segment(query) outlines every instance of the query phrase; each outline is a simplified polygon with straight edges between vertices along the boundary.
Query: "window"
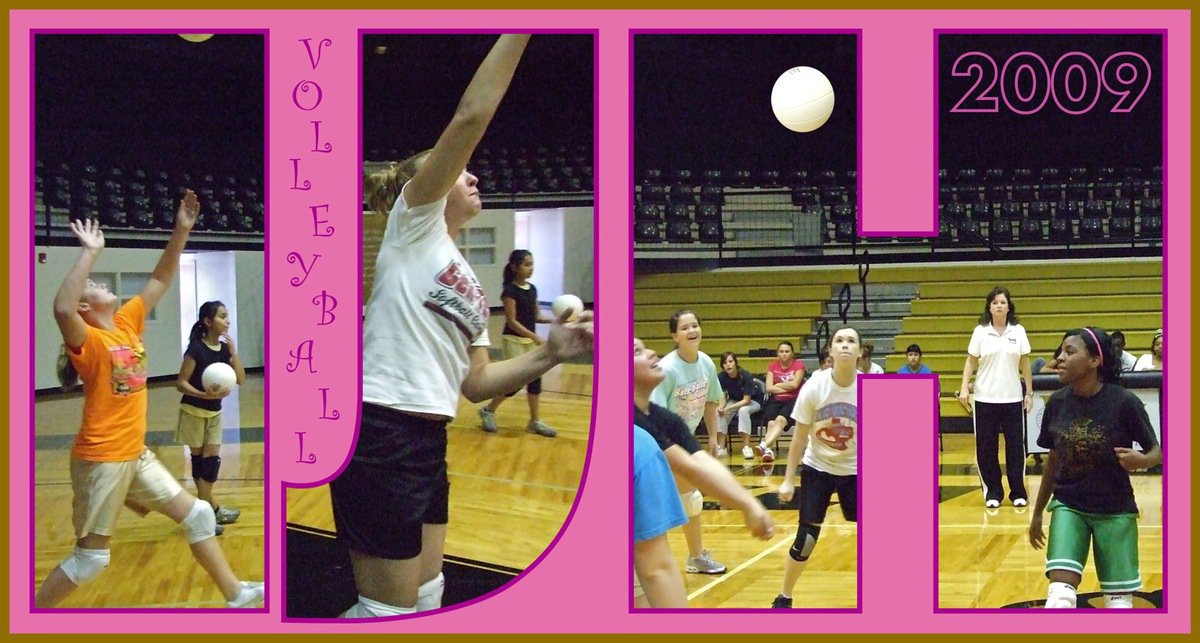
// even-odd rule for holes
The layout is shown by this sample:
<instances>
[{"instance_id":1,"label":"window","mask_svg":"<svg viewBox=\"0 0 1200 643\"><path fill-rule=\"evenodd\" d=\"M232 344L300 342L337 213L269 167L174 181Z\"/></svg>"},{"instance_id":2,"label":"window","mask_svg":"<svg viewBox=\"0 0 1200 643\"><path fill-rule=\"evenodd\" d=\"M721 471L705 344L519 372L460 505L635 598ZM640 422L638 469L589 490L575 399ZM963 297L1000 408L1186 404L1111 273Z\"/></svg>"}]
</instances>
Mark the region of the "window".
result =
<instances>
[{"instance_id":1,"label":"window","mask_svg":"<svg viewBox=\"0 0 1200 643\"><path fill-rule=\"evenodd\" d=\"M151 273L137 272L128 272L126 273L93 273L90 277L94 283L107 285L110 291L117 295L120 305L124 305L141 292L149 280ZM152 310L147 313L146 320L151 321L156 320L156 312Z\"/></svg>"},{"instance_id":2,"label":"window","mask_svg":"<svg viewBox=\"0 0 1200 643\"><path fill-rule=\"evenodd\" d=\"M456 244L469 264L473 266L492 265L496 263L495 255L496 251L496 231L494 227L475 227L460 229L456 240Z\"/></svg>"}]
</instances>

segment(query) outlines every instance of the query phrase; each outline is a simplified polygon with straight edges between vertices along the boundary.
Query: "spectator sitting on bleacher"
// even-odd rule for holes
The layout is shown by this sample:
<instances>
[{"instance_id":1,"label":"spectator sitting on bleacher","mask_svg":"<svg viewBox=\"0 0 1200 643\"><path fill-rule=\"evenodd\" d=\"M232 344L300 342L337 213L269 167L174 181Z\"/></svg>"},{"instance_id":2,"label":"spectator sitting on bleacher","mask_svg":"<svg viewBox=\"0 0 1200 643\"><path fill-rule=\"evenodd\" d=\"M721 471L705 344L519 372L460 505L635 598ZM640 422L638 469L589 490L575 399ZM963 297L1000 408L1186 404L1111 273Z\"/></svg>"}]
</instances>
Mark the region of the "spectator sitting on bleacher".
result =
<instances>
[{"instance_id":1,"label":"spectator sitting on bleacher","mask_svg":"<svg viewBox=\"0 0 1200 643\"><path fill-rule=\"evenodd\" d=\"M871 360L874 346L872 342L866 342L861 345L861 355L858 360L858 369L861 373L868 374L881 374L885 373L883 368Z\"/></svg>"},{"instance_id":2,"label":"spectator sitting on bleacher","mask_svg":"<svg viewBox=\"0 0 1200 643\"><path fill-rule=\"evenodd\" d=\"M1061 344L1055 351L1051 359L1047 361L1042 358L1035 360L1031 369L1034 373L1049 374L1057 374L1059 370L1061 354Z\"/></svg>"},{"instance_id":3,"label":"spectator sitting on bleacher","mask_svg":"<svg viewBox=\"0 0 1200 643\"><path fill-rule=\"evenodd\" d=\"M751 416L761 410L763 395L755 383L753 376L739 365L736 354L727 352L722 355L721 368L717 377L725 396L724 401L717 407L718 421L720 428L719 433L729 434L728 427L734 417L738 417L738 431L742 438L742 453L745 459L753 459L755 454L750 445L750 435L752 431L752 423Z\"/></svg>"},{"instance_id":4,"label":"spectator sitting on bleacher","mask_svg":"<svg viewBox=\"0 0 1200 643\"><path fill-rule=\"evenodd\" d=\"M1151 352L1143 355L1139 357L1134 367L1133 371L1162 370L1163 344L1163 332L1160 328L1154 335L1151 346Z\"/></svg>"},{"instance_id":5,"label":"spectator sitting on bleacher","mask_svg":"<svg viewBox=\"0 0 1200 643\"><path fill-rule=\"evenodd\" d=\"M922 353L920 346L914 343L908 346L906 350L906 363L898 369L897 374L933 374L932 370L925 364L921 363Z\"/></svg>"},{"instance_id":6,"label":"spectator sitting on bleacher","mask_svg":"<svg viewBox=\"0 0 1200 643\"><path fill-rule=\"evenodd\" d=\"M827 346L821 349L819 356L820 360L818 370L826 370L833 367L833 359Z\"/></svg>"},{"instance_id":7,"label":"spectator sitting on bleacher","mask_svg":"<svg viewBox=\"0 0 1200 643\"><path fill-rule=\"evenodd\" d=\"M771 396L764 404L764 418L767 422L767 430L763 440L755 449L756 454L760 456L763 462L773 462L775 457L770 447L783 432L795 424L790 417L801 386L805 377L805 367L801 360L795 359L794 346L788 341L781 341L777 348L777 359L769 365L766 375L766 392Z\"/></svg>"},{"instance_id":8,"label":"spectator sitting on bleacher","mask_svg":"<svg viewBox=\"0 0 1200 643\"><path fill-rule=\"evenodd\" d=\"M1122 331L1113 331L1110 335L1115 351L1118 356L1121 365L1120 372L1126 372L1133 371L1137 361L1135 357L1125 350L1126 342L1125 336Z\"/></svg>"}]
</instances>

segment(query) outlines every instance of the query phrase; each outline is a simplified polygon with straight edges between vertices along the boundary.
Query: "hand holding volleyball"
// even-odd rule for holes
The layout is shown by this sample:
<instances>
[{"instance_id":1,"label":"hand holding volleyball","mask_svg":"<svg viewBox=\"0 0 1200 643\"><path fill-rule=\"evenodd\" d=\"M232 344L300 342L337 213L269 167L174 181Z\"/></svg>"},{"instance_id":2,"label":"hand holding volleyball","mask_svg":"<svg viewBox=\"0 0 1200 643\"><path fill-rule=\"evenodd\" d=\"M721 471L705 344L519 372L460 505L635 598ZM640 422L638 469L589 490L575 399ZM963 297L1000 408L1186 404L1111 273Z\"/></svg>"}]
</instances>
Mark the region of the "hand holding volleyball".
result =
<instances>
[{"instance_id":1,"label":"hand holding volleyball","mask_svg":"<svg viewBox=\"0 0 1200 643\"><path fill-rule=\"evenodd\" d=\"M560 362L592 351L594 339L593 312L589 311L582 311L576 315L573 308L566 308L558 312L547 336L546 345L556 362Z\"/></svg>"},{"instance_id":2,"label":"hand holding volleyball","mask_svg":"<svg viewBox=\"0 0 1200 643\"><path fill-rule=\"evenodd\" d=\"M223 397L232 391L237 384L236 373L230 365L222 362L217 362L206 367L201 376L201 381L205 392L212 394L219 394Z\"/></svg>"}]
</instances>

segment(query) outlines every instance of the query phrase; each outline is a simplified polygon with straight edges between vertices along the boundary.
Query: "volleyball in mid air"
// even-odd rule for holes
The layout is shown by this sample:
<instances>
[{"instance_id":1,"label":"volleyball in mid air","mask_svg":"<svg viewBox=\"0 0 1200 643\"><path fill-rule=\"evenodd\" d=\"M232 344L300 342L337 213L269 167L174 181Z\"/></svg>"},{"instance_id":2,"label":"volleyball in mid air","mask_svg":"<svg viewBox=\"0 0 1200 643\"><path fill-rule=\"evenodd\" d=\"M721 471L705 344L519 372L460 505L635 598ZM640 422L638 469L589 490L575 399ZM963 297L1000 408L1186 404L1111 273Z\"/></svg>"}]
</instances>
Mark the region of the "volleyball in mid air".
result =
<instances>
[{"instance_id":1,"label":"volleyball in mid air","mask_svg":"<svg viewBox=\"0 0 1200 643\"><path fill-rule=\"evenodd\" d=\"M805 66L797 66L786 71L778 77L773 87L771 95L771 103L774 114L781 124L795 132L811 132L823 125L829 118L832 113L835 101L834 89L827 77L820 71L814 68Z\"/></svg>"}]
</instances>

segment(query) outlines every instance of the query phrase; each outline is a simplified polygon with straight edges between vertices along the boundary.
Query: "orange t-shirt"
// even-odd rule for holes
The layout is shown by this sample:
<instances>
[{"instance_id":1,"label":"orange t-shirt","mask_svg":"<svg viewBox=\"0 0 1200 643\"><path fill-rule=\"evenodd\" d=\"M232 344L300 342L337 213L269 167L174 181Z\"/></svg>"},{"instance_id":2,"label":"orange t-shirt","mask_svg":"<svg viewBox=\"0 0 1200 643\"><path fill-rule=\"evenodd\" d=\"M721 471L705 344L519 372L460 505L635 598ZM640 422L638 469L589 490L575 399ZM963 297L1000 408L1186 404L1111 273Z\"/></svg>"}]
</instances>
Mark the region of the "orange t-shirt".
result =
<instances>
[{"instance_id":1,"label":"orange t-shirt","mask_svg":"<svg viewBox=\"0 0 1200 643\"><path fill-rule=\"evenodd\" d=\"M147 360L141 337L146 313L143 300L137 295L114 314L115 329L110 331L89 326L86 339L80 347L69 347L68 354L83 382L85 400L82 423L72 450L73 457L89 461L113 462L136 459L142 453L147 425Z\"/></svg>"}]
</instances>

